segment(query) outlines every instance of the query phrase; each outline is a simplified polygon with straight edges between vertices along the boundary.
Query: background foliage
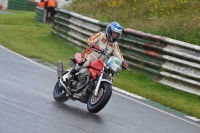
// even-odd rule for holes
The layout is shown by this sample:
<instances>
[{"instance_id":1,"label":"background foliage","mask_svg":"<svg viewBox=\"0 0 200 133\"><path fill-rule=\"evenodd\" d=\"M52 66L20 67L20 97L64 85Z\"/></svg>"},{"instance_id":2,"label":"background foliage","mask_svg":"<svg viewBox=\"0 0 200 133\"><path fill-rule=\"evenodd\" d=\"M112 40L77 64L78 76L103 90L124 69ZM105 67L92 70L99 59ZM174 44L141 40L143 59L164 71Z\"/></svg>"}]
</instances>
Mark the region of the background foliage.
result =
<instances>
[{"instance_id":1,"label":"background foliage","mask_svg":"<svg viewBox=\"0 0 200 133\"><path fill-rule=\"evenodd\" d=\"M125 27L149 33L167 37L198 45L200 45L200 1L198 0L94 0L96 1L90 0L74 0L71 6L65 9L93 18L106 22L115 21L119 22L123 27Z\"/></svg>"}]
</instances>

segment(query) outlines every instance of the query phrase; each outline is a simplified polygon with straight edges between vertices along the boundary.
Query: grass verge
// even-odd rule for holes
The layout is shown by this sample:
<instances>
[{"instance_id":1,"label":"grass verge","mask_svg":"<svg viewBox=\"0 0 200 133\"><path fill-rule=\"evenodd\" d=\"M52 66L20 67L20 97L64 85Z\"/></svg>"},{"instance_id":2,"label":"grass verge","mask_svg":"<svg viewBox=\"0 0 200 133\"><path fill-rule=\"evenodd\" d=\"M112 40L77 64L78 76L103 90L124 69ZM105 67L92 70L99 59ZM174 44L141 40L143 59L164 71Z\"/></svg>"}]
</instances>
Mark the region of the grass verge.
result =
<instances>
[{"instance_id":1,"label":"grass verge","mask_svg":"<svg viewBox=\"0 0 200 133\"><path fill-rule=\"evenodd\" d=\"M0 43L6 47L29 58L36 58L43 62L47 62L55 65L58 60L62 60L65 66L66 66L69 61L68 57L73 57L75 52L80 50L71 45L59 38L51 34L51 29L52 31L51 25L47 24L43 24L35 22L35 12L12 11L12 14L0 14ZM121 71L120 77L115 77L114 85L118 87L128 91L139 95L169 107L183 112L187 114L195 117L200 118L200 97L195 95L189 94L172 88L153 81L149 79L145 76L136 72Z\"/></svg>"},{"instance_id":2,"label":"grass verge","mask_svg":"<svg viewBox=\"0 0 200 133\"><path fill-rule=\"evenodd\" d=\"M106 22L116 21L120 23L122 26L141 31L148 33L155 34L187 42L198 45L200 45L200 38L199 40L200 32L200 0L95 0L95 2L92 0L74 0L70 7L66 9L92 18Z\"/></svg>"}]
</instances>

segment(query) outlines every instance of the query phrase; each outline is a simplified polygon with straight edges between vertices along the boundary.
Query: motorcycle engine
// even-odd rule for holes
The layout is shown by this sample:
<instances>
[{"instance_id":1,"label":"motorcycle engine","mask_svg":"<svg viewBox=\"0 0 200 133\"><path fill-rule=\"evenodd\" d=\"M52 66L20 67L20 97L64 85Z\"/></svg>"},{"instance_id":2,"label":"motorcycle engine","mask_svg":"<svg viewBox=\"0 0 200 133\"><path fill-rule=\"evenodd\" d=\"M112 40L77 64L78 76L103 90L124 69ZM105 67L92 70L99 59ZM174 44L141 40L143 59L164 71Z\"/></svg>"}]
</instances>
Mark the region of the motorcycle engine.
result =
<instances>
[{"instance_id":1,"label":"motorcycle engine","mask_svg":"<svg viewBox=\"0 0 200 133\"><path fill-rule=\"evenodd\" d=\"M70 84L70 88L73 88L74 91L78 90L82 90L80 89L83 88L89 83L90 74L89 71L85 68L83 68L83 70L82 68L76 76L77 77L73 79L75 80L72 80Z\"/></svg>"},{"instance_id":2,"label":"motorcycle engine","mask_svg":"<svg viewBox=\"0 0 200 133\"><path fill-rule=\"evenodd\" d=\"M73 91L74 92L73 97L84 103L87 103L88 97L89 96L87 90L88 85L90 82L90 74L88 70L84 68L85 69L81 69L81 71L78 71L80 72L76 75L76 79L75 77L74 80L71 81L71 83L70 87Z\"/></svg>"}]
</instances>

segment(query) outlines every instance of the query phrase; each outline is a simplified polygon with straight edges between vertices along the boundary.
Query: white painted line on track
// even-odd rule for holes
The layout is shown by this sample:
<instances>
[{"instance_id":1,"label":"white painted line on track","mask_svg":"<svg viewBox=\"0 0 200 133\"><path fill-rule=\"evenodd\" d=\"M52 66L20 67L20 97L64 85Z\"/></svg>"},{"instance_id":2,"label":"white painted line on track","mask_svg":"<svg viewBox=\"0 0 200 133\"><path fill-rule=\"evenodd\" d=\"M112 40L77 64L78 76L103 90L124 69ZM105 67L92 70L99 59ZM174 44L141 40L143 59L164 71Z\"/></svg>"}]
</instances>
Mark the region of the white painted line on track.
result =
<instances>
[{"instance_id":1,"label":"white painted line on track","mask_svg":"<svg viewBox=\"0 0 200 133\"><path fill-rule=\"evenodd\" d=\"M142 99L146 99L144 98L139 96L125 91L120 89L116 87L113 88L117 91L120 91L118 92L113 92L116 94L123 97L131 100L145 106L158 111L173 117L186 122L196 126L199 127L200 127L200 125L184 119L169 113L157 108L144 103L138 100L132 98ZM32 60L17 53L8 49L0 44L0 47L14 54L19 56L24 59L34 64L49 70L55 72L56 72L56 71L49 68L36 62L32 61ZM186 117L193 120L198 121L200 120L194 117L188 116L184 116ZM123 95L120 93L124 93ZM131 97L127 97L129 96L130 96ZM124 95L124 94L126 94L126 95ZM128 95L128 96L126 96L127 95Z\"/></svg>"},{"instance_id":2,"label":"white painted line on track","mask_svg":"<svg viewBox=\"0 0 200 133\"><path fill-rule=\"evenodd\" d=\"M197 117L188 116L184 116L195 121L199 121L200 123L200 119L195 118Z\"/></svg>"},{"instance_id":3,"label":"white painted line on track","mask_svg":"<svg viewBox=\"0 0 200 133\"><path fill-rule=\"evenodd\" d=\"M0 47L12 53L17 55L26 60L33 63L34 64L35 64L49 70L55 72L55 70L53 70L45 66L33 61L33 60L30 59L17 53L13 51L8 49L0 44Z\"/></svg>"},{"instance_id":4,"label":"white painted line on track","mask_svg":"<svg viewBox=\"0 0 200 133\"><path fill-rule=\"evenodd\" d=\"M147 98L144 98L135 94L131 93L126 91L113 86L112 88L114 88L112 89L118 92L122 93L131 97L132 97L143 100Z\"/></svg>"},{"instance_id":5,"label":"white painted line on track","mask_svg":"<svg viewBox=\"0 0 200 133\"><path fill-rule=\"evenodd\" d=\"M179 117L169 113L157 108L144 103L138 100L132 98L116 92L113 92L116 94L131 100L143 105L150 108L158 111L168 115L174 117L178 119L186 122L196 126L199 127L200 127L200 125L192 122Z\"/></svg>"}]
</instances>

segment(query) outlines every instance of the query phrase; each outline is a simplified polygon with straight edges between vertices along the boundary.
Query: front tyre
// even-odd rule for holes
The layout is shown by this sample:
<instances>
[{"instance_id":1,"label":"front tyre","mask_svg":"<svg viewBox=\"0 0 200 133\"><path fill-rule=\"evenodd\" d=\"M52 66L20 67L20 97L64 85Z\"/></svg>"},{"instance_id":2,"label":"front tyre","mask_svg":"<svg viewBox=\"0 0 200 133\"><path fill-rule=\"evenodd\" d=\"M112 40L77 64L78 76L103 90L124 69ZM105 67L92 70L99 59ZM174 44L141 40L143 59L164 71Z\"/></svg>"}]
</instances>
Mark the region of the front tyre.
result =
<instances>
[{"instance_id":1,"label":"front tyre","mask_svg":"<svg viewBox=\"0 0 200 133\"><path fill-rule=\"evenodd\" d=\"M101 82L99 90L97 96L95 96L94 97L93 92L90 96L88 100L87 107L88 111L92 113L96 113L103 109L108 102L111 96L112 92L112 85L106 82Z\"/></svg>"},{"instance_id":2,"label":"front tyre","mask_svg":"<svg viewBox=\"0 0 200 133\"><path fill-rule=\"evenodd\" d=\"M66 91L64 87L59 83L59 82L58 80L55 86L53 91L53 95L54 99L58 102L64 102L68 100L70 98L66 96Z\"/></svg>"}]
</instances>

